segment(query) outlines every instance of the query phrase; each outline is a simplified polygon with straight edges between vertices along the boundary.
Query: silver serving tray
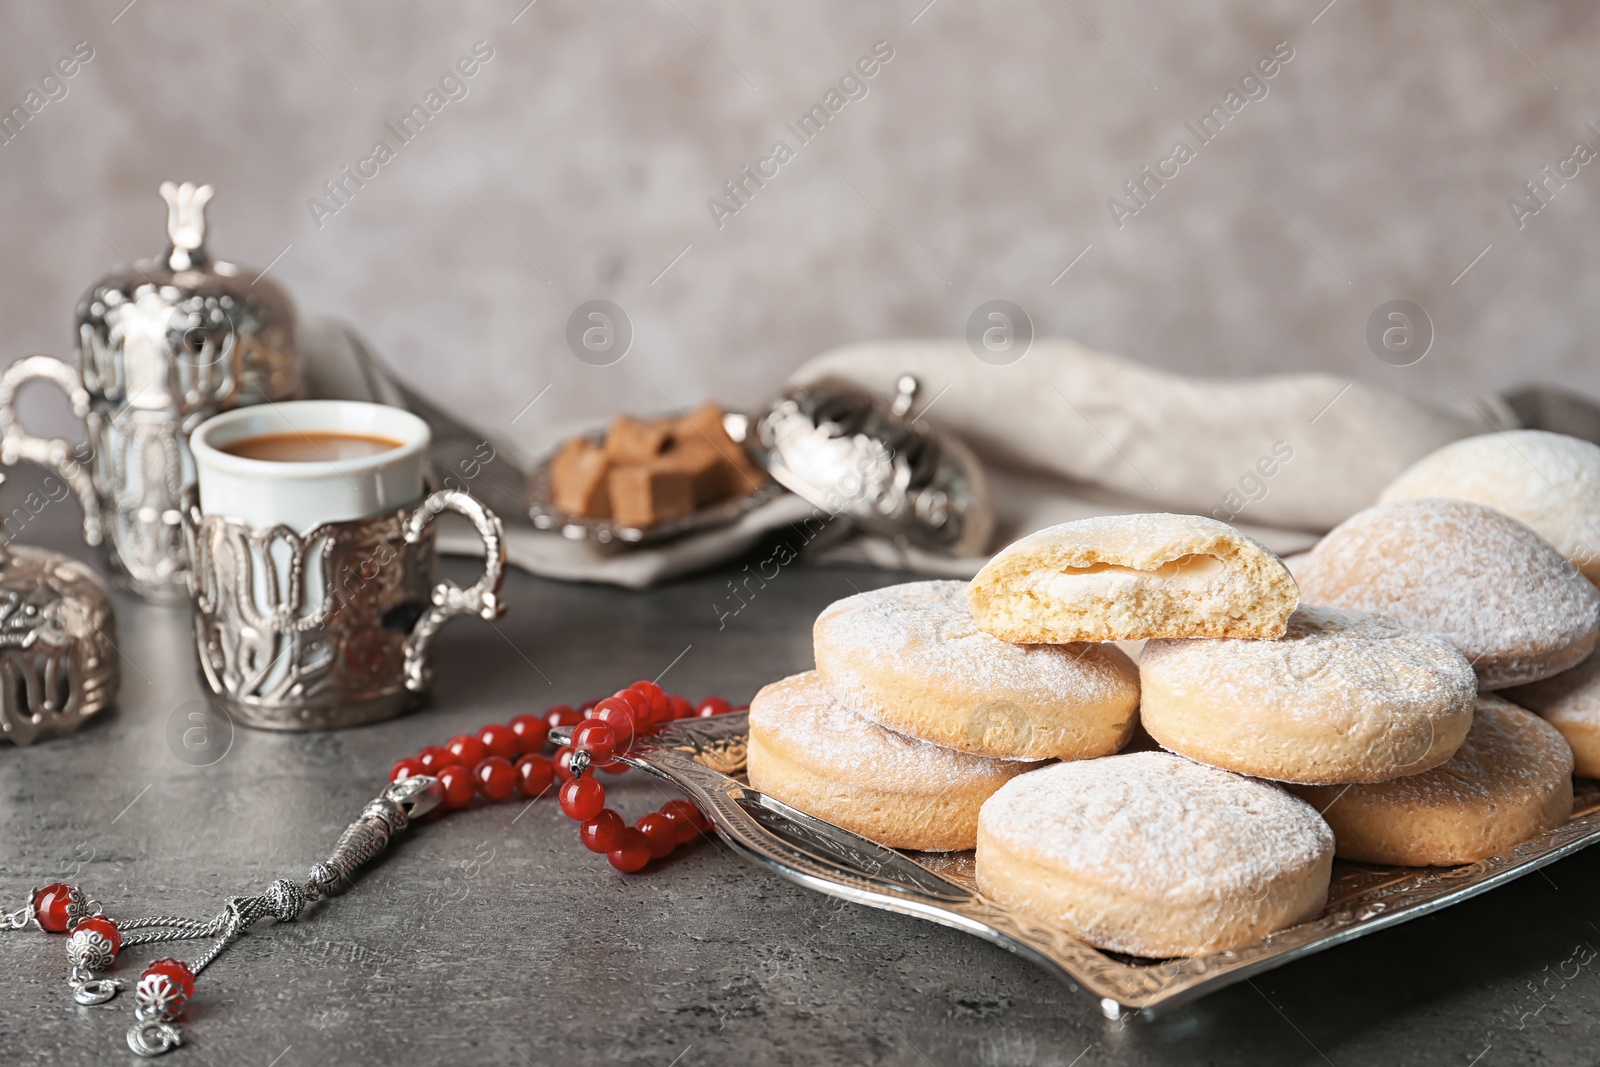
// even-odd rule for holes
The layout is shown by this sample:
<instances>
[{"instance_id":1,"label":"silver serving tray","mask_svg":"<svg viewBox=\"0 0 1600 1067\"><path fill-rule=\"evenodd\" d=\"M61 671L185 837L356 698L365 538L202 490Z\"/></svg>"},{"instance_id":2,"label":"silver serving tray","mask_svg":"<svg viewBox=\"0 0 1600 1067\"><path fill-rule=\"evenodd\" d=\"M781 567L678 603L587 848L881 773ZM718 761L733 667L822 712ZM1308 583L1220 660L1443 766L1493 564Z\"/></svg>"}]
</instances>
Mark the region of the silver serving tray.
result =
<instances>
[{"instance_id":1,"label":"silver serving tray","mask_svg":"<svg viewBox=\"0 0 1600 1067\"><path fill-rule=\"evenodd\" d=\"M675 722L620 759L680 787L713 820L725 842L742 857L810 889L872 907L917 917L979 936L1029 960L1097 998L1102 1012L1112 1020L1132 1011L1149 1015L1326 949L1455 904L1528 874L1600 840L1600 790L1583 781L1570 822L1478 863L1448 868L1385 867L1336 861L1328 904L1318 918L1269 936L1248 946L1187 959L1150 960L1103 952L1062 931L1036 923L983 897L975 887L972 852L942 854L895 851L783 804L740 781L745 765L747 716L741 713ZM564 742L568 730L558 729L554 736Z\"/></svg>"},{"instance_id":2,"label":"silver serving tray","mask_svg":"<svg viewBox=\"0 0 1600 1067\"><path fill-rule=\"evenodd\" d=\"M537 529L558 531L568 539L593 541L602 544L645 544L731 524L750 512L786 492L782 486L771 480L758 489L698 509L686 516L645 527L630 526L609 520L570 515L554 505L551 488L551 465L555 455L554 451L538 460L529 475L527 515ZM733 439L742 445L752 461L760 465L760 459L744 441L750 422L749 416L735 412L724 413L724 425ZM604 443L605 430L596 429L584 433L585 437L597 444Z\"/></svg>"}]
</instances>

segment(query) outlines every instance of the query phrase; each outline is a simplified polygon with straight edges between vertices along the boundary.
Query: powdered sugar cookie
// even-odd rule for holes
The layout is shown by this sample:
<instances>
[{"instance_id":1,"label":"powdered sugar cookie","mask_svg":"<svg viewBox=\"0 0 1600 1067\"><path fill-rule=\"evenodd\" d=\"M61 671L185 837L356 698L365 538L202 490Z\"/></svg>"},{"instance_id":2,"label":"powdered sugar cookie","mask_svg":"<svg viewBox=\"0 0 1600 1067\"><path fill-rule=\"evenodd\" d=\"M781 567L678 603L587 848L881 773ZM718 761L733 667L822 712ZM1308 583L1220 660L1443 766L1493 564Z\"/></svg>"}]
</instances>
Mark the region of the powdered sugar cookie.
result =
<instances>
[{"instance_id":1,"label":"powdered sugar cookie","mask_svg":"<svg viewBox=\"0 0 1600 1067\"><path fill-rule=\"evenodd\" d=\"M969 849L975 845L979 807L1003 784L1037 765L1017 761L986 759L901 736L866 719L830 693L816 672L805 672L768 685L758 692L749 710L748 773L751 786L791 806L890 847L934 851Z\"/></svg>"},{"instance_id":2,"label":"powdered sugar cookie","mask_svg":"<svg viewBox=\"0 0 1600 1067\"><path fill-rule=\"evenodd\" d=\"M1370 863L1419 866L1464 864L1483 859L1567 821L1573 809L1572 752L1557 730L1539 717L1487 693L1479 698L1472 728L1455 757L1431 771L1371 785L1294 787L1294 791L1311 802L1333 828L1339 857Z\"/></svg>"},{"instance_id":3,"label":"powdered sugar cookie","mask_svg":"<svg viewBox=\"0 0 1600 1067\"><path fill-rule=\"evenodd\" d=\"M1548 540L1590 579L1600 585L1600 446L1578 438L1539 430L1516 430L1464 438L1427 455L1400 475L1381 495L1381 502L1420 497L1463 499L1486 505L1514 517Z\"/></svg>"},{"instance_id":4,"label":"powdered sugar cookie","mask_svg":"<svg viewBox=\"0 0 1600 1067\"><path fill-rule=\"evenodd\" d=\"M1576 667L1543 681L1503 691L1500 695L1541 715L1561 733L1573 751L1576 775L1600 779L1600 651Z\"/></svg>"},{"instance_id":5,"label":"powdered sugar cookie","mask_svg":"<svg viewBox=\"0 0 1600 1067\"><path fill-rule=\"evenodd\" d=\"M983 805L978 830L975 876L987 897L1101 948L1152 958L1187 956L1239 946L1317 916L1326 902L1335 840L1327 825L1310 806L1278 788L1164 753L1143 752L1048 766L1007 784Z\"/></svg>"},{"instance_id":6,"label":"powdered sugar cookie","mask_svg":"<svg viewBox=\"0 0 1600 1067\"><path fill-rule=\"evenodd\" d=\"M818 616L813 630L816 667L831 692L869 718L900 733L954 749L990 757L1033 759L1078 759L1107 755L1118 750L1131 734L1139 702L1138 668L1113 645L1022 645L1003 641L979 629L968 611L964 582L926 581L883 588L837 601Z\"/></svg>"},{"instance_id":7,"label":"powdered sugar cookie","mask_svg":"<svg viewBox=\"0 0 1600 1067\"><path fill-rule=\"evenodd\" d=\"M1600 593L1550 544L1523 523L1483 505L1460 500L1412 499L1391 501L1362 511L1333 530L1316 546L1298 572L1302 595L1307 602L1383 614L1417 628L1444 635L1472 661L1483 689L1505 688L1547 678L1579 663L1594 649L1600 624Z\"/></svg>"},{"instance_id":8,"label":"powdered sugar cookie","mask_svg":"<svg viewBox=\"0 0 1600 1067\"><path fill-rule=\"evenodd\" d=\"M1472 718L1477 679L1465 657L1444 639L1364 612L1300 605L1281 639L1153 640L1146 645L1140 664L1143 693L1141 720L1146 731L1169 750L1205 763L1262 778L1303 783L1375 782L1428 770L1448 760L1466 737Z\"/></svg>"},{"instance_id":9,"label":"powdered sugar cookie","mask_svg":"<svg viewBox=\"0 0 1600 1067\"><path fill-rule=\"evenodd\" d=\"M1275 637L1282 634L1298 598L1296 583L1277 556L1225 523L1193 515L1135 514L1097 517L1056 525L1023 538L998 553L973 579L968 590L970 610L981 628L1009 641L1059 643L1169 637Z\"/></svg>"}]
</instances>

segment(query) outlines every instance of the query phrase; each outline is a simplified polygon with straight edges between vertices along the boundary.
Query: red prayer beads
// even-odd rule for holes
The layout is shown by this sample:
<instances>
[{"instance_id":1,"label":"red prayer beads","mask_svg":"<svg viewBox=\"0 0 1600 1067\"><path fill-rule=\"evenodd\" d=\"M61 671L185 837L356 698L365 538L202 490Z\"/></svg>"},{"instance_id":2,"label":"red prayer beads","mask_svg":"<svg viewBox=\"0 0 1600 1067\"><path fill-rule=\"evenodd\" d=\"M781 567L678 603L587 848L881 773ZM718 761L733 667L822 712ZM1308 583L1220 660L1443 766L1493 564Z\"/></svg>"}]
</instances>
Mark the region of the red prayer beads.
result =
<instances>
[{"instance_id":1,"label":"red prayer beads","mask_svg":"<svg viewBox=\"0 0 1600 1067\"><path fill-rule=\"evenodd\" d=\"M120 929L114 921L102 915L95 915L81 920L73 929L73 936L76 937L81 934L96 934L104 938L109 945L112 956L120 951L121 943Z\"/></svg>"},{"instance_id":2,"label":"red prayer beads","mask_svg":"<svg viewBox=\"0 0 1600 1067\"><path fill-rule=\"evenodd\" d=\"M487 800L494 802L505 800L516 790L518 783L518 774L507 759L497 755L491 755L478 763L473 772L478 792Z\"/></svg>"},{"instance_id":3,"label":"red prayer beads","mask_svg":"<svg viewBox=\"0 0 1600 1067\"><path fill-rule=\"evenodd\" d=\"M580 828L580 840L590 851L604 854L612 851L621 845L626 825L615 811L604 808L596 817L583 823Z\"/></svg>"},{"instance_id":4,"label":"red prayer beads","mask_svg":"<svg viewBox=\"0 0 1600 1067\"><path fill-rule=\"evenodd\" d=\"M518 739L520 754L537 753L542 750L548 739L551 724L541 718L531 715L525 714L514 717L507 726Z\"/></svg>"},{"instance_id":5,"label":"red prayer beads","mask_svg":"<svg viewBox=\"0 0 1600 1067\"><path fill-rule=\"evenodd\" d=\"M431 745L392 766L390 781L421 774L437 776L444 790L444 811L466 809L477 797L490 802L543 796L559 781L558 801L564 813L579 823L579 841L591 852L604 854L615 869L632 874L711 830L711 824L691 801L672 799L630 827L616 811L605 806L605 789L595 777L596 770L619 775L628 768L614 756L626 752L636 738L646 736L675 719L722 714L736 709L721 697L708 697L696 705L682 696L665 693L655 682L640 681L606 698L585 701L577 707L556 704L541 715L521 714L505 725L489 724L473 734L459 734L442 746ZM65 932L73 917L74 888L56 883L35 894L35 913L42 927ZM146 976L171 963L182 971L159 971L174 988L192 995L193 977L177 960L162 960L146 969ZM545 755L552 726L572 727L571 743Z\"/></svg>"},{"instance_id":6,"label":"red prayer beads","mask_svg":"<svg viewBox=\"0 0 1600 1067\"><path fill-rule=\"evenodd\" d=\"M76 887L63 883L51 883L34 892L32 904L35 919L43 930L54 933L66 933L71 922L84 910L84 898Z\"/></svg>"},{"instance_id":7,"label":"red prayer beads","mask_svg":"<svg viewBox=\"0 0 1600 1067\"><path fill-rule=\"evenodd\" d=\"M624 830L623 840L619 847L608 853L608 859L612 866L625 873L633 873L643 868L651 860L651 851L649 841L639 829L630 827Z\"/></svg>"},{"instance_id":8,"label":"red prayer beads","mask_svg":"<svg viewBox=\"0 0 1600 1067\"><path fill-rule=\"evenodd\" d=\"M195 977L190 968L180 960L168 957L151 962L142 973L140 985L144 986L146 980L156 976L164 978L183 995L174 1005L180 1011L185 1002L193 996Z\"/></svg>"},{"instance_id":9,"label":"red prayer beads","mask_svg":"<svg viewBox=\"0 0 1600 1067\"><path fill-rule=\"evenodd\" d=\"M497 756L509 761L523 754L520 738L509 725L490 724L482 728L477 734L490 756Z\"/></svg>"},{"instance_id":10,"label":"red prayer beads","mask_svg":"<svg viewBox=\"0 0 1600 1067\"><path fill-rule=\"evenodd\" d=\"M578 777L563 785L559 793L559 803L564 813L576 821L583 822L595 818L605 807L605 790L594 777Z\"/></svg>"}]
</instances>

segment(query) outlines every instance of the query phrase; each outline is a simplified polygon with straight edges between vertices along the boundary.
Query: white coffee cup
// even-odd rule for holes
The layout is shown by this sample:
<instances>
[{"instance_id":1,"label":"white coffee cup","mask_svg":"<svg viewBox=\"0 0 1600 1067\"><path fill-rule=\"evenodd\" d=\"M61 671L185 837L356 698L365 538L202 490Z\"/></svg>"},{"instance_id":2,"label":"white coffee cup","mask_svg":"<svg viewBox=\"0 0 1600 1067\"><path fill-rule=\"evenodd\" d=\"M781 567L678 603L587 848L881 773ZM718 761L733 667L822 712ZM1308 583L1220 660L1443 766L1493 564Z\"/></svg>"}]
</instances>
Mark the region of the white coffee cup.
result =
<instances>
[{"instance_id":1,"label":"white coffee cup","mask_svg":"<svg viewBox=\"0 0 1600 1067\"><path fill-rule=\"evenodd\" d=\"M280 525L302 534L321 524L347 521L414 504L423 498L423 469L431 434L425 421L402 409L358 401L312 400L279 402L239 408L212 417L197 427L189 439L197 473L199 510L204 515L231 516L258 530ZM254 437L293 434L346 434L395 440L399 447L359 457L309 462L289 462L255 459L229 453L227 448Z\"/></svg>"}]
</instances>

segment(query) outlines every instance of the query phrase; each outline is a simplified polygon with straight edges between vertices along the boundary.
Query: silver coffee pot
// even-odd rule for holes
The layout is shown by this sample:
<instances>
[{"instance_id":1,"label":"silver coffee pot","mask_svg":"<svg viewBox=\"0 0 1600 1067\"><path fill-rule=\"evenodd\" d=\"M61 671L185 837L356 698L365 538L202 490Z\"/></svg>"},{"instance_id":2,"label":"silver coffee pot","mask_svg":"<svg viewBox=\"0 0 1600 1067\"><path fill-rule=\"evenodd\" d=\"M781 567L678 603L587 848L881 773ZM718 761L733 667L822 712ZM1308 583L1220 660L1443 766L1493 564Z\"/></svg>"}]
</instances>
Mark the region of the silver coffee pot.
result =
<instances>
[{"instance_id":1,"label":"silver coffee pot","mask_svg":"<svg viewBox=\"0 0 1600 1067\"><path fill-rule=\"evenodd\" d=\"M214 191L207 185L165 183L159 188L168 208L169 249L162 258L139 261L98 281L85 295L76 311L79 369L47 356L29 356L10 365L0 377L0 460L9 465L25 460L50 468L73 489L83 507L85 542L106 547L114 582L154 602L173 603L187 601L187 558L180 516L184 491L195 481L187 436L202 420L234 407L298 397L301 373L294 345L295 310L282 288L249 270L210 258L205 248L205 208ZM80 444L34 437L21 427L14 402L20 385L35 378L53 383L67 393L75 412L86 420L87 440Z\"/></svg>"}]
</instances>

